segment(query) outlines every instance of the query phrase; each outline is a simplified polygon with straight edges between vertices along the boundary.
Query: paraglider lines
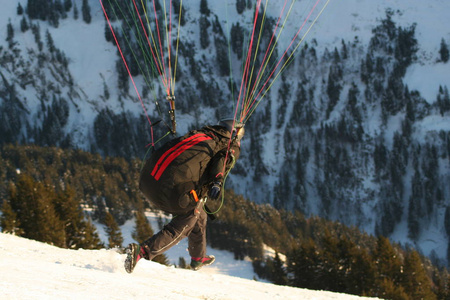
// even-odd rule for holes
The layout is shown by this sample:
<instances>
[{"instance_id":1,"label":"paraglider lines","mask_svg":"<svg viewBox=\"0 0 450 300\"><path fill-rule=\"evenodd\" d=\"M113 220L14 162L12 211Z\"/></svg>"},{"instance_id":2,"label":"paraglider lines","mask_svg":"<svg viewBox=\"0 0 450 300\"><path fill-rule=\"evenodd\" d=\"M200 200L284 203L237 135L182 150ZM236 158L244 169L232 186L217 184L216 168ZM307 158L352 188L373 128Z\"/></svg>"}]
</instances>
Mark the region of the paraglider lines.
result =
<instances>
[{"instance_id":1,"label":"paraglider lines","mask_svg":"<svg viewBox=\"0 0 450 300\"><path fill-rule=\"evenodd\" d=\"M248 86L253 80L245 78L249 76L249 66L247 60L243 74L243 79L241 83L241 89L237 102L240 103L242 95L243 101L239 116L239 120L244 123L247 121L262 99L265 96L276 80L290 63L295 55L297 50L319 17L328 5L331 0L327 0L320 11L304 34L293 49L291 54L287 56L289 51L293 46L296 40L299 38L300 34L318 6L321 0L317 0L310 11L288 46L273 68L269 68L269 72L267 76L266 69L277 44L281 34L285 26L287 19L291 13L295 1L292 2L281 27L279 25L284 13L287 2L286 0L279 16L273 33L257 75L252 86ZM254 17L254 24L256 24L259 13L259 7L262 1L258 1ZM266 9L265 8L260 28L260 35L263 30ZM251 40L247 56L251 55L252 49L252 41ZM258 53L256 49L253 60L255 64ZM275 43L272 42L279 27L280 28L276 38ZM255 33L255 28L253 28L251 39ZM284 64L282 65L283 60L285 60ZM247 91L242 93L242 90Z\"/></svg>"},{"instance_id":2,"label":"paraglider lines","mask_svg":"<svg viewBox=\"0 0 450 300\"><path fill-rule=\"evenodd\" d=\"M151 136L152 146L154 146L154 140L152 123L149 117L146 109L141 97L131 73L125 58L123 54L122 50L118 41L115 33L108 16L102 2L102 0L99 1L101 5L111 31L123 61L127 71L131 79L131 80L136 92L141 104L151 128Z\"/></svg>"}]
</instances>

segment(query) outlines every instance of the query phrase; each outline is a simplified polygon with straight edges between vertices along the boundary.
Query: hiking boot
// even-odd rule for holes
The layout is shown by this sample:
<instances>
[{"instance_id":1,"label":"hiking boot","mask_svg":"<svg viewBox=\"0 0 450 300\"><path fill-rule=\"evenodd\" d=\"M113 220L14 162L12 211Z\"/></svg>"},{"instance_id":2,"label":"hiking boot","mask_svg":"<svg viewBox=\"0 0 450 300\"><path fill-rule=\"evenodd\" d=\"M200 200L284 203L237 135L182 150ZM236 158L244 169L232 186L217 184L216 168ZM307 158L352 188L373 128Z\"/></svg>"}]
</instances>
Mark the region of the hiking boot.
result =
<instances>
[{"instance_id":1,"label":"hiking boot","mask_svg":"<svg viewBox=\"0 0 450 300\"><path fill-rule=\"evenodd\" d=\"M215 261L215 257L212 255L211 255L201 258L197 258L193 257L192 256L190 265L192 270L196 271L200 269L201 267L210 265Z\"/></svg>"},{"instance_id":2,"label":"hiking boot","mask_svg":"<svg viewBox=\"0 0 450 300\"><path fill-rule=\"evenodd\" d=\"M142 257L141 253L141 248L138 244L132 243L133 244L129 244L127 248L125 248L125 252L127 255L124 265L125 269L128 273L132 273L137 263Z\"/></svg>"}]
</instances>

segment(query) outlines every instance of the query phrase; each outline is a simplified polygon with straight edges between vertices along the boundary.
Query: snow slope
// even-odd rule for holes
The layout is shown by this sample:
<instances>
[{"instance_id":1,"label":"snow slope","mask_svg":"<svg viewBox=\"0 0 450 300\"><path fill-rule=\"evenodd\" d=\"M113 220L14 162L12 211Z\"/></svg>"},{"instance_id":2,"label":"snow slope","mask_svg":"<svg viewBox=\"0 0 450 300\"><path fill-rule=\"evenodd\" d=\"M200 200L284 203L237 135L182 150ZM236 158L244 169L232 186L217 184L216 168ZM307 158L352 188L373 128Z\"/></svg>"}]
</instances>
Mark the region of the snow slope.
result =
<instances>
[{"instance_id":1,"label":"snow slope","mask_svg":"<svg viewBox=\"0 0 450 300\"><path fill-rule=\"evenodd\" d=\"M127 274L122 268L124 257L113 250L70 250L62 249L38 242L5 234L0 235L0 299L134 299L140 298L151 299L241 299L312 299L317 300L336 299L365 299L359 297L335 293L286 287L228 276L208 273L205 268L197 272L164 266L153 262L143 261L139 263L132 274Z\"/></svg>"},{"instance_id":2,"label":"snow slope","mask_svg":"<svg viewBox=\"0 0 450 300\"><path fill-rule=\"evenodd\" d=\"M439 86L450 86L450 64L437 63L440 42L443 37L449 43L450 37L450 0L332 0L308 36L307 41L315 38L318 42L318 53L322 53L325 47L332 49L341 45L341 40L351 41L356 37L366 47L372 35L371 31L385 16L386 9L391 8L395 13L393 20L400 26L408 27L417 22L416 35L419 44L418 61L408 68L405 78L405 82L411 90L418 90L425 99L432 104L435 100ZM49 31L53 37L56 47L62 50L69 58L69 69L77 86L86 96L76 104L78 111L72 107L67 129L74 132L74 143L79 147L84 149L88 148L92 120L101 108L108 107L117 112L121 110L131 110L136 113L141 113L142 109L139 103L125 99L123 103L117 100L117 91L111 87L111 99L103 102L99 99L103 92L103 81L114 88L115 82L115 63L118 58L113 44L104 42L104 18L98 0L88 0L92 9L93 22L88 26L80 20L74 21L71 13L66 20L61 20L58 28L50 27L47 22L33 21L39 23L43 40L45 32ZM32 32L20 33L20 25L21 16L17 16L16 11L18 2L26 7L27 0L3 1L0 13L0 26L4 29L0 33L0 47L8 48L5 39L7 23L11 22L15 31L15 40L23 53L36 47ZM434 250L441 259L447 256L447 236L442 226L444 217L442 211L428 227L423 229L423 234L416 246L428 255ZM236 15L234 1L215 1L209 0L209 7L220 19L225 28L238 21L251 20L246 16L253 12L249 10L242 15ZM448 131L450 127L450 120L448 116L443 117L431 116L416 124L416 134L425 140L440 130ZM183 33L185 39L198 42L197 34L198 24L194 21L198 19L199 0L191 0L182 2L188 9L188 22ZM267 150L263 158L277 169L279 164L283 162L283 156L272 150L279 147L271 142L278 131L272 130L265 141ZM40 104L33 88L21 89L17 86L18 92L28 110L33 113ZM402 243L411 243L407 236L407 224L403 222L396 229L391 238ZM248 188L252 183L250 177L233 181L236 191L244 193L247 189L251 195L258 192ZM180 114L178 119L179 131L183 133L193 121L193 116ZM366 212L368 222L365 228L368 232L373 233L375 214L371 214L373 206L362 207ZM295 11L287 27L292 24L298 27L298 22L304 21L300 11ZM393 135L400 125L397 118L390 121L388 134ZM277 174L272 170L264 184L271 186L277 181ZM367 123L366 132L378 131L379 121ZM281 8L285 0L270 0L271 6ZM318 199L317 195L311 194L308 200L308 205L314 206ZM203 113L200 117L200 125L209 117L210 113ZM246 27L251 29L251 21L246 21ZM370 178L366 178L367 188L370 188ZM277 17L277 12L273 10L268 13ZM172 261L176 260L180 255L173 255ZM248 144L243 140L243 145L248 148ZM443 168L450 168L447 163ZM185 249L180 245L177 249ZM7 78L7 73L1 69ZM304 2L315 3L310 0ZM82 7L78 1L78 8ZM389 136L388 141L393 139ZM259 198L253 197L255 201Z\"/></svg>"},{"instance_id":3,"label":"snow slope","mask_svg":"<svg viewBox=\"0 0 450 300\"><path fill-rule=\"evenodd\" d=\"M203 271L209 274L219 274L235 276L245 279L249 279L258 278L258 276L254 273L252 263L250 259L240 260L235 260L233 253L227 251L215 249L207 246L207 253L218 258L216 263ZM179 258L182 257L189 263L189 255L187 251L188 246L187 239L184 239L176 245L168 250L165 254L171 265L179 265ZM135 225L135 219L133 218L120 227L123 239L124 239L123 245L125 246L131 243L137 243L132 237ZM147 219L150 223L152 228L155 233L159 231L158 219L161 218L164 224L167 224L170 220L170 218L161 213L146 212ZM100 238L105 245L108 245L108 236L104 229L104 225L94 221L95 225ZM266 254L272 257L276 254L271 249L267 249Z\"/></svg>"}]
</instances>

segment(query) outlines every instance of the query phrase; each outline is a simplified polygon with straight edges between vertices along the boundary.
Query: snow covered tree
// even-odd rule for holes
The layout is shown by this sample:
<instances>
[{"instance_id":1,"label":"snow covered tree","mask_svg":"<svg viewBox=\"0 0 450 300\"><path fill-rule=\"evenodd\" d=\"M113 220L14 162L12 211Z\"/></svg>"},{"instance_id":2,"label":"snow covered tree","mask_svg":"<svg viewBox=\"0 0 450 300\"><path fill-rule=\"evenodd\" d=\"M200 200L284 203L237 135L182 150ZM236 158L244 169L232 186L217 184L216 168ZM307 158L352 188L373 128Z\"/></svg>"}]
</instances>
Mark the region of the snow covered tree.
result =
<instances>
[{"instance_id":1,"label":"snow covered tree","mask_svg":"<svg viewBox=\"0 0 450 300\"><path fill-rule=\"evenodd\" d=\"M208 7L208 1L206 0L201 0L200 3L200 12L201 14L207 16L207 18L210 14L210 11Z\"/></svg>"},{"instance_id":2,"label":"snow covered tree","mask_svg":"<svg viewBox=\"0 0 450 300\"><path fill-rule=\"evenodd\" d=\"M76 20L78 20L79 14L79 12L76 2L74 4L73 14L73 18Z\"/></svg>"},{"instance_id":3,"label":"snow covered tree","mask_svg":"<svg viewBox=\"0 0 450 300\"><path fill-rule=\"evenodd\" d=\"M7 25L7 35L6 40L8 43L10 49L13 48L14 44L14 29L11 23L11 21L10 19Z\"/></svg>"},{"instance_id":4,"label":"snow covered tree","mask_svg":"<svg viewBox=\"0 0 450 300\"><path fill-rule=\"evenodd\" d=\"M83 0L82 5L82 13L83 21L88 24L90 24L92 19L91 14L91 9L88 3L88 0Z\"/></svg>"},{"instance_id":5,"label":"snow covered tree","mask_svg":"<svg viewBox=\"0 0 450 300\"><path fill-rule=\"evenodd\" d=\"M50 53L53 53L54 52L56 48L55 47L54 41L49 31L47 29L46 33L46 37L47 47Z\"/></svg>"},{"instance_id":6,"label":"snow covered tree","mask_svg":"<svg viewBox=\"0 0 450 300\"><path fill-rule=\"evenodd\" d=\"M27 5L27 12L30 19L39 19L44 21L47 20L47 17L50 10L50 7L49 7L52 2L51 2L47 0L28 0Z\"/></svg>"},{"instance_id":7,"label":"snow covered tree","mask_svg":"<svg viewBox=\"0 0 450 300\"><path fill-rule=\"evenodd\" d=\"M213 22L213 32L215 33L214 42L216 50L216 60L219 70L219 74L222 76L228 76L230 72L230 65L228 53L228 43L226 37L225 37L217 15L216 18Z\"/></svg>"},{"instance_id":8,"label":"snow covered tree","mask_svg":"<svg viewBox=\"0 0 450 300\"><path fill-rule=\"evenodd\" d=\"M450 111L450 99L449 92L447 86L442 87L441 85L439 88L439 93L437 97L437 105L442 116L447 112Z\"/></svg>"},{"instance_id":9,"label":"snow covered tree","mask_svg":"<svg viewBox=\"0 0 450 300\"><path fill-rule=\"evenodd\" d=\"M244 40L244 36L243 29L238 21L237 24L233 24L231 28L230 36L231 42L230 40L232 51L237 55L238 59L241 59L243 54Z\"/></svg>"},{"instance_id":10,"label":"snow covered tree","mask_svg":"<svg viewBox=\"0 0 450 300\"><path fill-rule=\"evenodd\" d=\"M208 31L208 29L210 26L210 22L206 16L202 15L199 19L200 37L200 45L202 49L206 49L209 46L210 42Z\"/></svg>"},{"instance_id":11,"label":"snow covered tree","mask_svg":"<svg viewBox=\"0 0 450 300\"><path fill-rule=\"evenodd\" d=\"M23 15L24 11L24 10L21 4L19 3L17 7L17 14L19 15Z\"/></svg>"},{"instance_id":12,"label":"snow covered tree","mask_svg":"<svg viewBox=\"0 0 450 300\"><path fill-rule=\"evenodd\" d=\"M105 34L105 38L107 42L110 42L115 43L115 41L109 25L106 21L105 24L105 28L104 30Z\"/></svg>"},{"instance_id":13,"label":"snow covered tree","mask_svg":"<svg viewBox=\"0 0 450 300\"><path fill-rule=\"evenodd\" d=\"M21 19L20 28L21 28L21 32L25 32L29 29L29 25L25 16Z\"/></svg>"},{"instance_id":14,"label":"snow covered tree","mask_svg":"<svg viewBox=\"0 0 450 300\"><path fill-rule=\"evenodd\" d=\"M186 23L185 14L186 16L186 11L184 6L182 4L181 6L180 0L172 0L172 3L175 15L176 15L176 19L179 20L180 26L184 26ZM180 10L181 8L181 12Z\"/></svg>"},{"instance_id":15,"label":"snow covered tree","mask_svg":"<svg viewBox=\"0 0 450 300\"><path fill-rule=\"evenodd\" d=\"M242 14L244 11L246 7L246 0L237 0L236 3L236 9L238 13L238 14Z\"/></svg>"},{"instance_id":16,"label":"snow covered tree","mask_svg":"<svg viewBox=\"0 0 450 300\"><path fill-rule=\"evenodd\" d=\"M440 53L440 60L445 63L448 62L450 56L448 46L444 39L442 38L440 46L439 55Z\"/></svg>"},{"instance_id":17,"label":"snow covered tree","mask_svg":"<svg viewBox=\"0 0 450 300\"><path fill-rule=\"evenodd\" d=\"M64 8L66 12L69 12L71 10L72 6L72 0L64 0Z\"/></svg>"},{"instance_id":18,"label":"snow covered tree","mask_svg":"<svg viewBox=\"0 0 450 300\"><path fill-rule=\"evenodd\" d=\"M330 114L339 100L342 87L340 83L341 77L342 79L342 74L339 67L333 66L331 66L329 71L326 91L329 99L328 104L327 111L326 109L327 116L325 117L329 118Z\"/></svg>"},{"instance_id":19,"label":"snow covered tree","mask_svg":"<svg viewBox=\"0 0 450 300\"><path fill-rule=\"evenodd\" d=\"M418 167L416 164L414 175L412 179L411 186L412 193L409 200L408 217L408 235L412 240L416 240L419 236L420 230L421 215L423 214L423 209L421 204L423 200L423 191L422 180L421 175L418 169Z\"/></svg>"}]
</instances>

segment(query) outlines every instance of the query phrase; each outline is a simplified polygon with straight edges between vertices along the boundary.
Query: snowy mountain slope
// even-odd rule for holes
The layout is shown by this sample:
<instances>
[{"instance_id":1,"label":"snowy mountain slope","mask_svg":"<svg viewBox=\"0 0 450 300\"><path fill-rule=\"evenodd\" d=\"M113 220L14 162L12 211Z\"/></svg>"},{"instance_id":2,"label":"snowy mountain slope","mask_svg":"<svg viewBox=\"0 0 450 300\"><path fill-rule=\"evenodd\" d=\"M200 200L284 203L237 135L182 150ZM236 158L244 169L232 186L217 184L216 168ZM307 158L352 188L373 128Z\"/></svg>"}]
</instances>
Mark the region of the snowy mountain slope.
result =
<instances>
[{"instance_id":1,"label":"snowy mountain slope","mask_svg":"<svg viewBox=\"0 0 450 300\"><path fill-rule=\"evenodd\" d=\"M107 107L116 113L130 111L135 115L142 114L142 109L131 88L129 96L120 96L117 86L117 73L115 65L118 60L115 46L104 39L104 17L97 0L88 0L92 10L92 22L89 26L79 19L74 21L70 12L68 19L61 19L57 29L45 22L33 20L39 25L43 44L47 30L52 36L56 47L62 50L68 58L67 70L72 75L74 86L69 86L51 70L62 66L47 61L42 68L36 54L38 50L34 37L30 30L20 33L20 17L15 14L18 2L25 7L27 0L15 1L4 1L0 15L0 25L4 29L10 21L15 31L14 41L19 52L13 61L0 70L10 84L15 84L17 96L29 113L26 119L31 126L40 126L44 118L39 107L52 104L51 94L61 95L69 101L70 113L64 134L71 133L74 146L89 150L93 139L93 122L99 111ZM440 86L450 86L450 65L438 62L440 40L450 40L449 2L444 0L423 1L419 0L404 1L400 0L332 0L306 39L309 45L314 44L319 58L325 53L325 47L330 52L341 47L341 40L351 43L357 39L359 47L354 52L361 51L348 66L341 98L329 119L319 119L310 127L315 131L323 124L338 120L345 106L351 80L357 81L363 95L364 89L356 70L372 36L372 30L385 16L386 9L390 8L394 13L393 18L397 25L407 28L416 23L415 35L418 41L418 60L407 68L403 81L411 91L417 90L428 103L434 103ZM260 136L262 158L269 172L259 182L255 182L251 158L245 152L238 164L248 173L232 175L229 182L234 189L257 202L270 202L275 189L281 180L282 172L286 165L291 163L284 138L296 95L292 93L282 125L277 129L280 82L277 82L260 107L262 112L266 105L272 107L270 121L262 118L258 119L269 123L269 129ZM381 199L376 197L380 186L375 184L371 171L374 167L369 162L367 167L355 171L362 183L351 191L346 191L342 198L349 199L346 207L333 198L336 211L331 211L326 217L336 218L349 224L356 224L371 233L375 232L376 223L380 218L377 206ZM403 243L412 243L428 255L434 250L440 258L446 258L448 237L443 225L445 207L449 205L447 193L428 221L423 224L421 234L416 241L409 240L407 227L408 199L412 191L410 184L405 184L406 189L402 208L403 218L390 237ZM366 152L374 151L370 139L377 139L381 133L388 149L392 149L395 132L401 131L404 112L391 117L384 126L381 121L381 111L378 105L367 110L367 117L363 122L365 131L368 135ZM450 131L450 115L433 114L417 121L414 125L413 139L422 142L439 143L438 131ZM250 29L252 10L247 10L241 15L236 14L235 1L208 1L210 10L218 17L224 29L239 21ZM308 176L306 180L307 200L302 207L306 213L322 215L327 206L323 203L315 185L317 167L310 161L306 168ZM182 30L183 41L199 44L198 14L200 1L183 1L187 11L187 23ZM213 109L205 108L178 115L179 132L184 133L192 124L201 125L210 122L215 113ZM324 67L309 74L316 81L310 84L320 86L314 93L313 106L319 110L324 106L324 78L329 71ZM202 63L202 72L209 75L214 68L213 47L202 50L196 46L195 58ZM287 24L288 29L297 28L307 12L296 9ZM440 159L440 172L443 182L449 178L449 159ZM301 74L296 74L294 68L287 81L294 91ZM313 152L314 145L302 140L294 142L295 150L304 145ZM284 0L269 0L271 7L280 9ZM8 46L2 31L0 35L0 45L6 53ZM33 77L36 84L25 84L20 78ZM409 181L413 177L411 163L404 181ZM108 85L110 96L108 100L104 98L104 85ZM243 148L247 150L252 146L248 139L243 141ZM247 124L259 130L264 124L252 125L256 117ZM179 67L187 69L187 62L181 59ZM217 84L226 91L226 85L224 79ZM278 10L270 10L268 14L277 17ZM21 60L30 61L31 66L19 64ZM21 132L26 136L26 125L22 123ZM298 132L306 131L311 128L299 127ZM232 68L239 73L239 63ZM357 152L352 159L362 165L357 159ZM313 5L316 1L302 1ZM153 111L153 106L148 104L149 111ZM292 199L282 199L288 204ZM180 95L185 91L180 86ZM49 52L44 45L44 53ZM142 78L137 78L139 86Z\"/></svg>"},{"instance_id":2,"label":"snowy mountain slope","mask_svg":"<svg viewBox=\"0 0 450 300\"><path fill-rule=\"evenodd\" d=\"M233 253L227 251L215 249L207 245L207 254L216 256L217 260L211 267L204 270L205 273L212 274L219 274L239 277L240 278L251 280L258 277L253 270L252 261L249 259L239 260L235 260ZM188 249L188 243L187 239L184 239L175 246L169 249L165 254L170 264L175 266L179 264L179 259L184 258L188 263L189 259ZM120 227L121 232L124 240L123 245L125 246L131 243L137 243L132 237L132 234L135 229L135 219L133 218ZM170 221L170 218L161 213L146 212L145 214L155 233L161 229L157 219L161 219L165 225ZM108 237L104 225L94 221L95 225L100 238L106 246L108 243ZM274 258L274 251L271 249L267 249L266 255Z\"/></svg>"},{"instance_id":3,"label":"snowy mountain slope","mask_svg":"<svg viewBox=\"0 0 450 300\"><path fill-rule=\"evenodd\" d=\"M143 261L139 263L132 274L127 274L123 269L124 256L117 253L113 250L67 250L10 235L0 234L0 298L5 299L135 299L141 298L152 299L281 299L313 299L317 300L336 299L370 299L349 295L279 286L217 274L213 274L206 271L206 267L198 272L167 267L153 262Z\"/></svg>"}]
</instances>

